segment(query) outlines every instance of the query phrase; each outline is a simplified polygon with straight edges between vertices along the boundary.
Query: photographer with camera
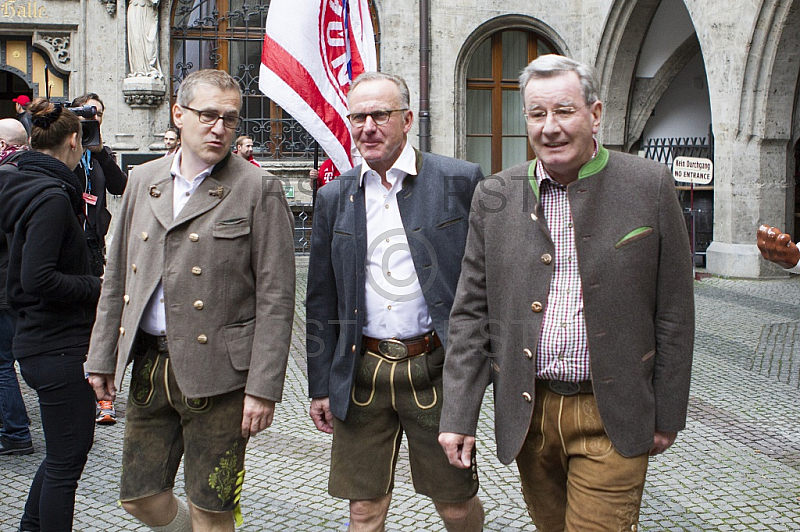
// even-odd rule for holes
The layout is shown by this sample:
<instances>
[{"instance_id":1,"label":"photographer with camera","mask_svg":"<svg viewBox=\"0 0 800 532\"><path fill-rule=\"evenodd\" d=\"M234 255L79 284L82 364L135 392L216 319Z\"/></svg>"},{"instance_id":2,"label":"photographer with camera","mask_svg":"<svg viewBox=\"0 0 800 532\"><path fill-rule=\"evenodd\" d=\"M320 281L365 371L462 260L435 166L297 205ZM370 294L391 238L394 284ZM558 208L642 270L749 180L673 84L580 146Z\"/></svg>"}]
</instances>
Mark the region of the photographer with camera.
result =
<instances>
[{"instance_id":1,"label":"photographer with camera","mask_svg":"<svg viewBox=\"0 0 800 532\"><path fill-rule=\"evenodd\" d=\"M30 105L32 115L31 150L21 152L14 162L0 167L0 229L8 237L7 301L16 314L16 327L12 350L25 382L38 394L46 453L32 481L19 530L30 531L64 532L72 530L75 493L92 444L94 432L94 395L83 371L102 281L91 272L89 253L82 223L84 212L81 184L73 172L82 155L81 124L75 114L59 105L38 97Z\"/></svg>"},{"instance_id":2,"label":"photographer with camera","mask_svg":"<svg viewBox=\"0 0 800 532\"><path fill-rule=\"evenodd\" d=\"M105 239L110 223L111 215L106 206L106 191L116 195L122 195L127 184L127 177L117 164L110 148L103 145L99 130L102 124L105 107L98 94L90 92L75 98L71 105L72 109L83 107L83 110L77 110L80 120L84 122L83 133L85 150L79 164L73 171L83 185L83 198L86 204L86 219L84 227L88 245L91 253L92 273L99 277L103 275L105 263ZM97 424L116 424L116 413L112 401L102 401L97 404L96 419ZM86 127L90 120L96 120L96 127ZM95 107L95 114L85 107ZM91 133L96 132L96 138L88 139L95 136Z\"/></svg>"}]
</instances>

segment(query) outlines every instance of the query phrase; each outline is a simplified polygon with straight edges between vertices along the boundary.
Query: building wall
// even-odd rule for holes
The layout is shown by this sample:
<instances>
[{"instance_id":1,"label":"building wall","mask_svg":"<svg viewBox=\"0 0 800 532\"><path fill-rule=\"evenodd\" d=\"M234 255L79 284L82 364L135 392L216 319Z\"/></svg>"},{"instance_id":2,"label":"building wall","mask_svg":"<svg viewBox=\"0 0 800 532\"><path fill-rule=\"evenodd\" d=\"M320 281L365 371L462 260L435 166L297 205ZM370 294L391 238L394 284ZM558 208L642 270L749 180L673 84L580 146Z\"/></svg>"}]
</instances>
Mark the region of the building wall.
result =
<instances>
[{"instance_id":1,"label":"building wall","mask_svg":"<svg viewBox=\"0 0 800 532\"><path fill-rule=\"evenodd\" d=\"M794 145L800 138L799 83L800 73L800 0L757 0L750 2L684 0L685 12L677 0L663 3L658 0L568 0L556 6L542 0L452 0L445 2L431 1L430 105L432 150L446 155L464 156L464 94L465 66L480 41L497 29L515 27L534 29L554 43L559 50L583 62L594 64L602 75L605 115L600 140L614 149L628 149L641 134L652 109L669 103L683 66L698 53L706 74L708 106L715 137L714 241L708 251L708 270L728 276L774 276L781 272L759 258L755 245L755 230L762 221L794 230ZM50 33L70 36L70 96L91 90L99 93L108 104L103 126L104 140L119 151L151 151L160 148L160 136L169 124L169 93L155 106L137 107L127 104L121 90L127 70L124 2L113 16L101 0L35 0L37 14L10 10L8 1L0 0L0 33L27 34L35 38ZM404 76L412 90L412 108L419 108L419 1L376 0L381 36L381 69ZM159 4L161 63L167 76L171 67L169 35L171 2L166 0ZM416 124L409 138L418 146ZM678 118L694 134L698 127ZM683 40L690 25L697 35ZM672 59L674 71L663 68Z\"/></svg>"}]
</instances>

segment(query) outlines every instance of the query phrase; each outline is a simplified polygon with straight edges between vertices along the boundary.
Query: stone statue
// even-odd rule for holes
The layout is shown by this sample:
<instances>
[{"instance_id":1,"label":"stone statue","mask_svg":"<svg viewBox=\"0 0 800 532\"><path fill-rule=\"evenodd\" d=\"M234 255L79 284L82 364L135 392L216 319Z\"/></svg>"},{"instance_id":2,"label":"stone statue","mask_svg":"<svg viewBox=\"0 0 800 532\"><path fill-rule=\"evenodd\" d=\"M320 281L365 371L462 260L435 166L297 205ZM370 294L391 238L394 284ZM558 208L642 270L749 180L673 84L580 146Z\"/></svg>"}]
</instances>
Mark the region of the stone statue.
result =
<instances>
[{"instance_id":1,"label":"stone statue","mask_svg":"<svg viewBox=\"0 0 800 532\"><path fill-rule=\"evenodd\" d=\"M145 77L159 79L163 78L158 55L158 5L160 0L129 0L127 12L127 29L128 49L130 72L127 77Z\"/></svg>"}]
</instances>

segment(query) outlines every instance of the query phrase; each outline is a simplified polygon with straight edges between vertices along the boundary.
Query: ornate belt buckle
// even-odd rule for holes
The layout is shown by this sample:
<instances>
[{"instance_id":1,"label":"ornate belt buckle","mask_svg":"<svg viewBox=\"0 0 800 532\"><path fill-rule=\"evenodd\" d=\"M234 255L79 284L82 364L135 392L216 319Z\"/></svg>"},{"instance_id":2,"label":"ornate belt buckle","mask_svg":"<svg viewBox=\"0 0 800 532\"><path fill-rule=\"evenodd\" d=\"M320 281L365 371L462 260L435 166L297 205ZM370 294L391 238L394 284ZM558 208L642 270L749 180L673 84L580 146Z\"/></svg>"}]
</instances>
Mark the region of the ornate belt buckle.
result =
<instances>
[{"instance_id":1,"label":"ornate belt buckle","mask_svg":"<svg viewBox=\"0 0 800 532\"><path fill-rule=\"evenodd\" d=\"M378 346L380 354L386 358L393 361L400 360L408 357L408 347L402 342L395 339L386 339L379 342Z\"/></svg>"},{"instance_id":2,"label":"ornate belt buckle","mask_svg":"<svg viewBox=\"0 0 800 532\"><path fill-rule=\"evenodd\" d=\"M576 382L570 382L553 380L549 380L548 385L551 391L560 395L565 396L570 396L578 394L580 390L580 384Z\"/></svg>"}]
</instances>

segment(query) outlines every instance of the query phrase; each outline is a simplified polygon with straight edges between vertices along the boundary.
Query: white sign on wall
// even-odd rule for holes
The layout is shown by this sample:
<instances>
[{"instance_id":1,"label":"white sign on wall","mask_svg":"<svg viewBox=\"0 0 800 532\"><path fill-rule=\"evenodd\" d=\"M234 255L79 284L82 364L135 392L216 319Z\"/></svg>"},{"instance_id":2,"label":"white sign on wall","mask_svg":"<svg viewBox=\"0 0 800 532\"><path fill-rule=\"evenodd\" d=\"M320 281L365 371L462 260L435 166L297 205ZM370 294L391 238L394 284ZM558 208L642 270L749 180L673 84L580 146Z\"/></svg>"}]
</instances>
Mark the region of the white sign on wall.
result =
<instances>
[{"instance_id":1,"label":"white sign on wall","mask_svg":"<svg viewBox=\"0 0 800 532\"><path fill-rule=\"evenodd\" d=\"M712 181L713 175L713 162L707 158L685 157L676 157L673 162L673 176L676 181L687 183L692 183L698 185L707 185Z\"/></svg>"}]
</instances>

